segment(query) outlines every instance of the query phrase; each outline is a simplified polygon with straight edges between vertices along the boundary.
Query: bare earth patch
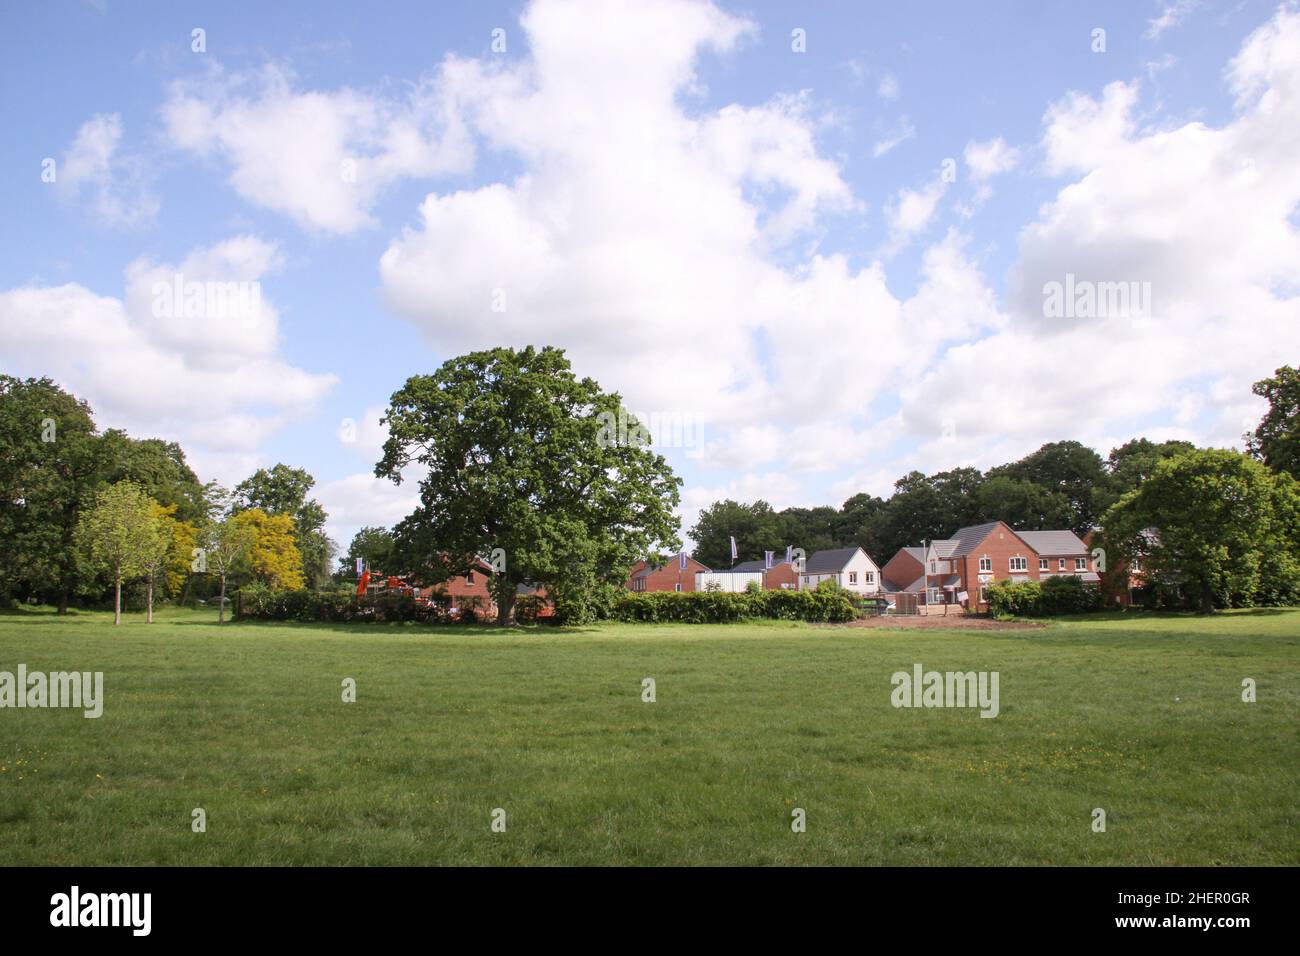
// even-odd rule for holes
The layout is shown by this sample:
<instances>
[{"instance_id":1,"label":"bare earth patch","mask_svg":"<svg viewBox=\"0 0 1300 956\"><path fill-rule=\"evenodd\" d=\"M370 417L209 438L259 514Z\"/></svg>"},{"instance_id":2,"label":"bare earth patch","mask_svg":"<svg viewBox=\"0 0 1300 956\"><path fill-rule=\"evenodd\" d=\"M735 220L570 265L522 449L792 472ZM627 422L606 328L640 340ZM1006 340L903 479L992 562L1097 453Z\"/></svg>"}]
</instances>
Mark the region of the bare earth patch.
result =
<instances>
[{"instance_id":1,"label":"bare earth patch","mask_svg":"<svg viewBox=\"0 0 1300 956\"><path fill-rule=\"evenodd\" d=\"M861 618L845 624L831 625L823 625L829 627L903 629L931 629L938 628L972 630L991 630L996 631L1037 629L1045 627L1045 623L1035 622L1006 622L984 617L957 615L939 616L890 616Z\"/></svg>"}]
</instances>

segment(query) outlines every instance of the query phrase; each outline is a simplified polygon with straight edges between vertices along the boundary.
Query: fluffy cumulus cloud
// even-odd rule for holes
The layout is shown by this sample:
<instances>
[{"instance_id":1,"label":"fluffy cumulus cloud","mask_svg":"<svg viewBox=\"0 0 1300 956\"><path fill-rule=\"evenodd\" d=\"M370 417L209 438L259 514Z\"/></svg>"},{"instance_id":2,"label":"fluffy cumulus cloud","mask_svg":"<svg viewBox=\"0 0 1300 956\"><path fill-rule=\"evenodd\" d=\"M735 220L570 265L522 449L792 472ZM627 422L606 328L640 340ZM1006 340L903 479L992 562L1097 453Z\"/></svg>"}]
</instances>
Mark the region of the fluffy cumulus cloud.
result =
<instances>
[{"instance_id":1,"label":"fluffy cumulus cloud","mask_svg":"<svg viewBox=\"0 0 1300 956\"><path fill-rule=\"evenodd\" d=\"M261 287L263 276L274 269L279 259L274 247L254 237L242 236L193 252L180 264L168 265L138 260L127 267L122 297L101 295L78 284L24 286L0 293L0 354L4 354L7 373L51 377L73 393L90 399L100 426L123 427L138 437L158 436L181 440L208 477L237 478L256 457L256 450L276 430L311 409L334 384L334 377L300 369L279 358L279 314Z\"/></svg>"},{"instance_id":2,"label":"fluffy cumulus cloud","mask_svg":"<svg viewBox=\"0 0 1300 956\"><path fill-rule=\"evenodd\" d=\"M375 225L369 211L384 188L404 177L428 177L463 170L473 163L473 150L444 87L431 78L421 81L401 97L344 89L328 92L299 90L291 70L272 64L259 71L230 74L217 67L199 79L175 82L161 111L166 135L174 147L225 165L231 186L245 199L286 214L308 229L340 234Z\"/></svg>"},{"instance_id":3,"label":"fluffy cumulus cloud","mask_svg":"<svg viewBox=\"0 0 1300 956\"><path fill-rule=\"evenodd\" d=\"M152 221L160 206L148 185L147 167L141 157L122 149L123 125L120 114L98 114L82 124L55 170L55 185L63 199L85 202L94 219L110 227L131 228Z\"/></svg>"},{"instance_id":4,"label":"fluffy cumulus cloud","mask_svg":"<svg viewBox=\"0 0 1300 956\"><path fill-rule=\"evenodd\" d=\"M459 59L442 70L472 128L495 148L519 157L523 172L512 180L426 197L416 223L391 242L379 265L388 306L423 330L442 355L499 344L551 343L565 347L578 369L619 390L633 409L691 414L708 422L701 465L732 469L779 462L798 471L837 468L852 454L854 429L866 421L872 401L893 387L912 364L947 339L973 333L988 316L979 309L966 310L932 338L906 334L904 324L922 301L940 302L946 284L980 284L958 236L939 243L915 299L902 301L890 291L882 265L852 266L845 256L816 251L819 226L827 217L864 214L836 164L821 154L802 97L784 97L759 105L701 109L690 102L698 56L731 50L753 27L706 4L601 4L597 11L559 0L531 5L522 20L532 56L514 66ZM917 232L932 218L908 209L906 225Z\"/></svg>"},{"instance_id":5,"label":"fluffy cumulus cloud","mask_svg":"<svg viewBox=\"0 0 1300 956\"><path fill-rule=\"evenodd\" d=\"M1240 446L1240 435L1259 418L1259 401L1250 395L1250 383L1294 358L1300 348L1300 243L1295 217L1300 185L1300 13L1284 8L1246 39L1224 74L1237 108L1232 120L1217 128L1195 122L1167 128L1141 128L1134 114L1140 92L1136 84L1111 83L1097 98L1072 93L1046 111L1042 145L1049 169L1070 179L1020 234L1018 262L1010 275L1005 326L990 336L951 349L906 395L901 417L910 423L924 419L935 395L962 395L953 405L955 438L932 437L916 456L920 462L955 461L964 455L984 463L1028 450L1040 441L1073 437L1099 445L1141 431ZM1045 303L1070 282L1075 287L1075 315L1055 315Z\"/></svg>"}]
</instances>

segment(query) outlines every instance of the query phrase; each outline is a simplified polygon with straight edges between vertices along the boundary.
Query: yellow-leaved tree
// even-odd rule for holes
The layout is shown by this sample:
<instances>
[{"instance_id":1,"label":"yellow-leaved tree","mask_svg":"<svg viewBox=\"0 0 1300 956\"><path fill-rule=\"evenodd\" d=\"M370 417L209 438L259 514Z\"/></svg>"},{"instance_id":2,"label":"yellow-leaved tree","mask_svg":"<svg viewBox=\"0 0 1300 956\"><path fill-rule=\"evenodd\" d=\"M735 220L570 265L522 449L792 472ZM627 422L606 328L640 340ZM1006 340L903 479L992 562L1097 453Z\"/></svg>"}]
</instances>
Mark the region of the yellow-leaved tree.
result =
<instances>
[{"instance_id":1,"label":"yellow-leaved tree","mask_svg":"<svg viewBox=\"0 0 1300 956\"><path fill-rule=\"evenodd\" d=\"M301 553L295 542L295 524L290 515L269 515L258 508L238 512L231 520L249 535L250 541L247 559L252 575L275 590L294 590L305 587Z\"/></svg>"}]
</instances>

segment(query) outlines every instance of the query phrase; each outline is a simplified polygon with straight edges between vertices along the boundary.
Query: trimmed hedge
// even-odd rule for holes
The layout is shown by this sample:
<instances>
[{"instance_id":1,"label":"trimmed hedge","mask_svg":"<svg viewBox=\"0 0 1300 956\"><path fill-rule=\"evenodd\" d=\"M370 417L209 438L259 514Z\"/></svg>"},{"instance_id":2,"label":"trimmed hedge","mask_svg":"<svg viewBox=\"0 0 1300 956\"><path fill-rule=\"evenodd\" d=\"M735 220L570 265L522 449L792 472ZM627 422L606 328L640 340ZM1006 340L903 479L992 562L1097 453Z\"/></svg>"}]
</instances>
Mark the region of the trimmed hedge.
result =
<instances>
[{"instance_id":1,"label":"trimmed hedge","mask_svg":"<svg viewBox=\"0 0 1300 956\"><path fill-rule=\"evenodd\" d=\"M612 615L615 620L633 622L726 623L757 618L766 618L840 624L859 617L858 609L847 592L836 590L768 590L756 592L727 593L723 592L663 592L633 593L622 596L614 606Z\"/></svg>"},{"instance_id":2,"label":"trimmed hedge","mask_svg":"<svg viewBox=\"0 0 1300 956\"><path fill-rule=\"evenodd\" d=\"M1014 583L1008 580L991 582L988 589L988 603L994 617L1043 617L1092 612L1102 610L1103 600L1098 587L1086 584L1077 576L1052 576L1040 582L1034 581Z\"/></svg>"}]
</instances>

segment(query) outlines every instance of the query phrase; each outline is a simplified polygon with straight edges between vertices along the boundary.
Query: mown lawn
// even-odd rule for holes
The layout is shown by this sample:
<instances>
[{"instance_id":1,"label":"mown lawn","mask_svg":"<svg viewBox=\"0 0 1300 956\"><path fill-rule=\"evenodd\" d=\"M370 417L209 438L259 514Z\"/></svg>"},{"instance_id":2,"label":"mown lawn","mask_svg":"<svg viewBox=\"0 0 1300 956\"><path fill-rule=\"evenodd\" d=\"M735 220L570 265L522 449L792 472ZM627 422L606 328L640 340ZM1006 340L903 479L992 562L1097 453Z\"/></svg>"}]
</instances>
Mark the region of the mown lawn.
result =
<instances>
[{"instance_id":1,"label":"mown lawn","mask_svg":"<svg viewBox=\"0 0 1300 956\"><path fill-rule=\"evenodd\" d=\"M325 627L259 624L216 626L208 614L170 610L150 627L134 616L116 630L106 615L0 614L0 669L104 671L106 707L97 721L70 710L0 710L0 841L8 864L1293 864L1300 862L1298 703L1300 699L1300 611L1234 612L1213 617L1115 617L1054 623L1044 630L983 633L859 630L776 623L724 626L605 626L577 632L454 630L383 626ZM974 709L894 709L889 676L920 661L926 669L999 671L1001 716L983 720ZM807 833L791 832L791 809L807 810ZM1240 700L1245 677L1258 681L1258 703ZM191 810L206 810L207 833L191 832ZM1107 832L1091 832L1094 807L1107 810ZM656 680L657 702L641 702L643 677ZM356 679L357 703L342 703L341 682ZM491 832L492 810L506 810L506 833Z\"/></svg>"}]
</instances>

